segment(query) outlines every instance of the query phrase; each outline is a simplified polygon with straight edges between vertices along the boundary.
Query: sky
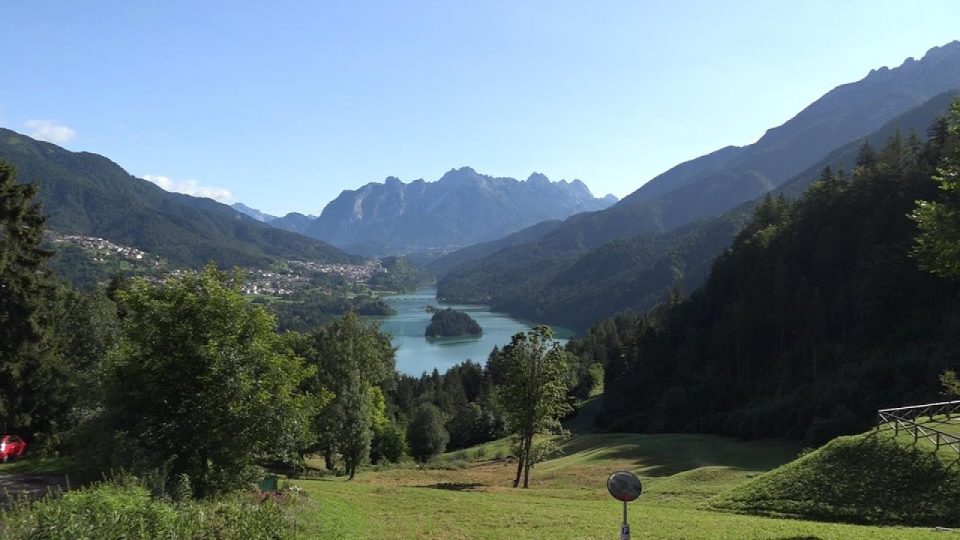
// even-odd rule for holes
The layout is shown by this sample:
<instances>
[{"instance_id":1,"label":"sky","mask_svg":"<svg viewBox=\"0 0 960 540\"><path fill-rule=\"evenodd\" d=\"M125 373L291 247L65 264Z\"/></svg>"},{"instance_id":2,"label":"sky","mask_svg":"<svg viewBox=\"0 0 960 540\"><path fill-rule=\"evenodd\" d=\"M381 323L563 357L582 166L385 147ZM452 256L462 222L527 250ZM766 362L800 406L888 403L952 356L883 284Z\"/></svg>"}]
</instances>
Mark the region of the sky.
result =
<instances>
[{"instance_id":1,"label":"sky","mask_svg":"<svg viewBox=\"0 0 960 540\"><path fill-rule=\"evenodd\" d=\"M759 1L755 2L460 0L428 2L387 1L106 1L6 1L0 10L4 22L0 125L78 151L104 154L133 174L171 190L245 204L279 216L291 211L316 214L341 191L392 176L433 181L450 169L468 165L484 174L525 178L536 170L555 180L581 178L598 197L610 192L621 198L675 164L731 144L749 144L837 85L861 79L873 68L895 65L960 37L960 1Z\"/></svg>"}]
</instances>

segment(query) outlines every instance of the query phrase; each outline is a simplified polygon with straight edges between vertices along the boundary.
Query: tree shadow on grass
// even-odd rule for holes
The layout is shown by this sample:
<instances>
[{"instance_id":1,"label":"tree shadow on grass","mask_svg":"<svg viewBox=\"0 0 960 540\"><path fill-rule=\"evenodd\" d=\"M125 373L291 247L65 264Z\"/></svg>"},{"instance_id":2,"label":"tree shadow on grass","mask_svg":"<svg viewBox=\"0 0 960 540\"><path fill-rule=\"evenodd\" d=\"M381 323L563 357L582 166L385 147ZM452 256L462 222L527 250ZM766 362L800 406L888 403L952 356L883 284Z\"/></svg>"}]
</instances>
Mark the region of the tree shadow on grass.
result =
<instances>
[{"instance_id":1,"label":"tree shadow on grass","mask_svg":"<svg viewBox=\"0 0 960 540\"><path fill-rule=\"evenodd\" d=\"M434 484L419 486L425 488L446 490L453 491L472 491L485 486L485 484L479 483L459 483L443 482Z\"/></svg>"}]
</instances>

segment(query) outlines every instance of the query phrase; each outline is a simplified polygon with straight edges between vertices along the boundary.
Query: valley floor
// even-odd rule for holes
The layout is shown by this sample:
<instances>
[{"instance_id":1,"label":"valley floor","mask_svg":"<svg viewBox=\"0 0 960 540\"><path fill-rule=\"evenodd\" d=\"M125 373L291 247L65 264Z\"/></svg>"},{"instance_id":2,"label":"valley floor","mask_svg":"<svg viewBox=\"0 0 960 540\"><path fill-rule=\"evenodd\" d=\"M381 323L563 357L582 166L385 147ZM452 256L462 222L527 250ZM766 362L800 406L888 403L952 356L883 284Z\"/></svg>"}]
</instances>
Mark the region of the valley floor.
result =
<instances>
[{"instance_id":1,"label":"valley floor","mask_svg":"<svg viewBox=\"0 0 960 540\"><path fill-rule=\"evenodd\" d=\"M583 434L563 441L563 455L538 465L532 470L530 490L510 488L516 465L499 456L507 455L504 441L443 456L437 469L398 468L360 473L355 480L329 479L296 481L311 495L298 518L300 531L308 538L568 538L572 539L617 538L622 507L607 494L604 483L610 472L626 468L637 473L644 482L644 494L629 509L633 538L695 539L806 538L943 538L944 534L930 528L878 527L741 515L710 510L707 504L712 497L796 457L798 448L780 441L742 442L727 438L699 435Z\"/></svg>"}]
</instances>

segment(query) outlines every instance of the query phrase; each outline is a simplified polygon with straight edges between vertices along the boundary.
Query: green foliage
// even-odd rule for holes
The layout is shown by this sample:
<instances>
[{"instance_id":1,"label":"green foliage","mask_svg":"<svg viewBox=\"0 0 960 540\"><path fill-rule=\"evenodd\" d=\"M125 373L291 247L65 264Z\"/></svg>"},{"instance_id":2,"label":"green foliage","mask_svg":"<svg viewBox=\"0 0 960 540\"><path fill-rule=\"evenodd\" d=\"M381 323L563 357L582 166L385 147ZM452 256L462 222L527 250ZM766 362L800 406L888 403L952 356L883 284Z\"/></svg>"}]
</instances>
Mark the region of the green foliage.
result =
<instances>
[{"instance_id":1,"label":"green foliage","mask_svg":"<svg viewBox=\"0 0 960 540\"><path fill-rule=\"evenodd\" d=\"M504 419L495 388L502 382L496 379L494 371L472 361L466 361L451 367L443 375L436 370L429 374L425 373L419 378L401 374L388 395L388 407L398 419L410 419L422 403L430 403L437 407L447 420L445 426L450 435L448 447L452 449L464 448L504 436ZM495 365L499 349L495 348L491 358Z\"/></svg>"},{"instance_id":2,"label":"green foliage","mask_svg":"<svg viewBox=\"0 0 960 540\"><path fill-rule=\"evenodd\" d=\"M567 400L569 385L569 360L567 354L556 341L552 341L552 333L549 327L539 326L526 333L517 333L502 353L504 381L500 391L509 431L517 440L518 467L514 487L519 486L521 471L524 477L523 488L529 487L529 469L543 455L535 450L534 437L539 434L561 431L560 419L572 410Z\"/></svg>"},{"instance_id":3,"label":"green foliage","mask_svg":"<svg viewBox=\"0 0 960 540\"><path fill-rule=\"evenodd\" d=\"M359 319L354 313L348 313L341 318L317 330L313 335L313 349L308 361L317 368L313 386L332 391L334 396L331 402L316 415L313 423L319 451L326 457L328 467L333 466L335 454L340 455L348 475L353 478L357 469L369 456L375 414L379 425L383 423L385 406L381 387L390 383L394 376L394 351L387 336L381 333L376 323Z\"/></svg>"},{"instance_id":4,"label":"green foliage","mask_svg":"<svg viewBox=\"0 0 960 540\"><path fill-rule=\"evenodd\" d=\"M486 410L478 403L472 402L464 404L457 408L445 425L450 435L449 444L451 448L466 448L494 439L496 434L496 419L492 413Z\"/></svg>"},{"instance_id":5,"label":"green foliage","mask_svg":"<svg viewBox=\"0 0 960 540\"><path fill-rule=\"evenodd\" d=\"M351 312L365 316L394 315L395 311L381 298L365 294L350 295L349 289L345 283L341 283L328 290L322 289L308 289L278 301L264 301L267 308L277 315L279 331L290 331L307 332L332 321L337 317Z\"/></svg>"},{"instance_id":6,"label":"green foliage","mask_svg":"<svg viewBox=\"0 0 960 540\"><path fill-rule=\"evenodd\" d=\"M938 275L946 277L960 278L960 100L956 100L953 105L940 142L943 158L934 178L942 192L936 200L917 200L917 206L910 217L919 225L914 252L922 267Z\"/></svg>"},{"instance_id":7,"label":"green foliage","mask_svg":"<svg viewBox=\"0 0 960 540\"><path fill-rule=\"evenodd\" d=\"M584 343L571 348L605 364L603 420L613 430L713 432L748 437L789 437L819 444L837 435L859 432L871 424L877 408L936 400L939 374L956 366L960 345L960 285L919 270L911 256L916 228L907 215L916 200L928 200L938 189L930 179L943 151L935 138L924 146L894 134L880 152L866 152L851 176L827 168L799 201L771 197L760 202L729 250L716 260L704 288L683 301L672 301L642 317L622 317L594 330Z\"/></svg>"},{"instance_id":8,"label":"green foliage","mask_svg":"<svg viewBox=\"0 0 960 540\"><path fill-rule=\"evenodd\" d=\"M257 474L252 468L256 456L284 457L303 447L314 403L310 395L298 391L310 372L274 331L274 321L263 309L247 303L239 292L237 281L209 266L203 272L169 280L160 287L136 280L130 290L119 293L125 312L122 341L108 371L104 428L112 432L112 448L102 449L114 464L139 470L162 469L172 479L187 473L197 496L206 496L242 486Z\"/></svg>"},{"instance_id":9,"label":"green foliage","mask_svg":"<svg viewBox=\"0 0 960 540\"><path fill-rule=\"evenodd\" d=\"M375 273L367 283L371 289L383 291L390 291L402 293L412 291L427 282L432 281L431 276L402 257L391 256L381 259L381 265L387 272Z\"/></svg>"},{"instance_id":10,"label":"green foliage","mask_svg":"<svg viewBox=\"0 0 960 540\"><path fill-rule=\"evenodd\" d=\"M47 416L54 420L49 431L36 438L35 443L41 443L49 450L57 450L77 441L72 440L77 434L77 428L96 415L102 404L101 386L106 360L120 339L120 323L117 304L101 290L82 292L60 286L57 290L52 309L53 336L50 340L54 361L49 364L42 394L36 398Z\"/></svg>"},{"instance_id":11,"label":"green foliage","mask_svg":"<svg viewBox=\"0 0 960 540\"><path fill-rule=\"evenodd\" d=\"M795 516L810 519L844 521L862 523L955 526L960 524L960 473L949 462L941 458L929 448L914 444L912 437L896 439L887 432L837 438L821 448L755 479L713 500L714 507L740 512Z\"/></svg>"},{"instance_id":12,"label":"green foliage","mask_svg":"<svg viewBox=\"0 0 960 540\"><path fill-rule=\"evenodd\" d=\"M436 407L429 403L425 403L418 407L407 427L407 438L409 442L411 455L420 463L425 463L430 459L438 455L444 451L449 440L449 435L444 426L442 415Z\"/></svg>"},{"instance_id":13,"label":"green foliage","mask_svg":"<svg viewBox=\"0 0 960 540\"><path fill-rule=\"evenodd\" d=\"M270 499L260 502L248 495L233 495L210 501L172 503L166 500L152 498L146 488L130 477L68 492L61 497L51 496L36 502L22 502L0 512L0 532L7 539L90 540L181 538L261 539L277 540L295 537L292 518L283 504Z\"/></svg>"},{"instance_id":14,"label":"green foliage","mask_svg":"<svg viewBox=\"0 0 960 540\"><path fill-rule=\"evenodd\" d=\"M474 336L482 334L482 329L478 323L465 312L447 308L447 309L435 311L425 331L425 337L443 337L466 336Z\"/></svg>"},{"instance_id":15,"label":"green foliage","mask_svg":"<svg viewBox=\"0 0 960 540\"><path fill-rule=\"evenodd\" d=\"M50 308L54 287L44 265L50 253L41 248L44 220L39 205L35 200L38 189L34 184L21 185L16 183L16 170L9 164L0 160L0 431L22 431L27 434L48 432L55 419L46 414L41 403L53 360L50 348L52 326Z\"/></svg>"},{"instance_id":16,"label":"green foliage","mask_svg":"<svg viewBox=\"0 0 960 540\"><path fill-rule=\"evenodd\" d=\"M954 370L946 370L940 377L940 381L946 394L950 397L955 399L960 397L960 380Z\"/></svg>"},{"instance_id":17,"label":"green foliage","mask_svg":"<svg viewBox=\"0 0 960 540\"><path fill-rule=\"evenodd\" d=\"M393 422L388 422L374 427L370 453L370 458L373 465L386 461L395 463L408 453L409 449L407 443L405 430Z\"/></svg>"}]
</instances>

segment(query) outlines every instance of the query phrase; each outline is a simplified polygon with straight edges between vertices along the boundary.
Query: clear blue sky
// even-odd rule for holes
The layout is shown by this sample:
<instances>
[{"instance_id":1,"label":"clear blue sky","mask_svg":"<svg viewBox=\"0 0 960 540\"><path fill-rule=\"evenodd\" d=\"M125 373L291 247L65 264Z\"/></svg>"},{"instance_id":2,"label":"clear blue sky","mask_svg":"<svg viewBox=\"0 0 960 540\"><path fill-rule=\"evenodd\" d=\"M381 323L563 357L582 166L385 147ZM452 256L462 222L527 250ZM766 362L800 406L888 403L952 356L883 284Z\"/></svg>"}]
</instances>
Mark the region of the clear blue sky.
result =
<instances>
[{"instance_id":1,"label":"clear blue sky","mask_svg":"<svg viewBox=\"0 0 960 540\"><path fill-rule=\"evenodd\" d=\"M524 178L537 170L555 180L581 178L597 194L625 195L671 165L729 144L748 144L835 86L864 77L872 67L899 65L904 59L960 37L960 1L896 1L618 2L502 1L372 2L58 1L6 2L1 11L4 83L0 84L0 125L56 141L69 149L103 153L137 176L149 176L171 188L225 196L272 213L317 212L341 191L389 176L434 180L451 168L469 165L483 173Z\"/></svg>"}]
</instances>

